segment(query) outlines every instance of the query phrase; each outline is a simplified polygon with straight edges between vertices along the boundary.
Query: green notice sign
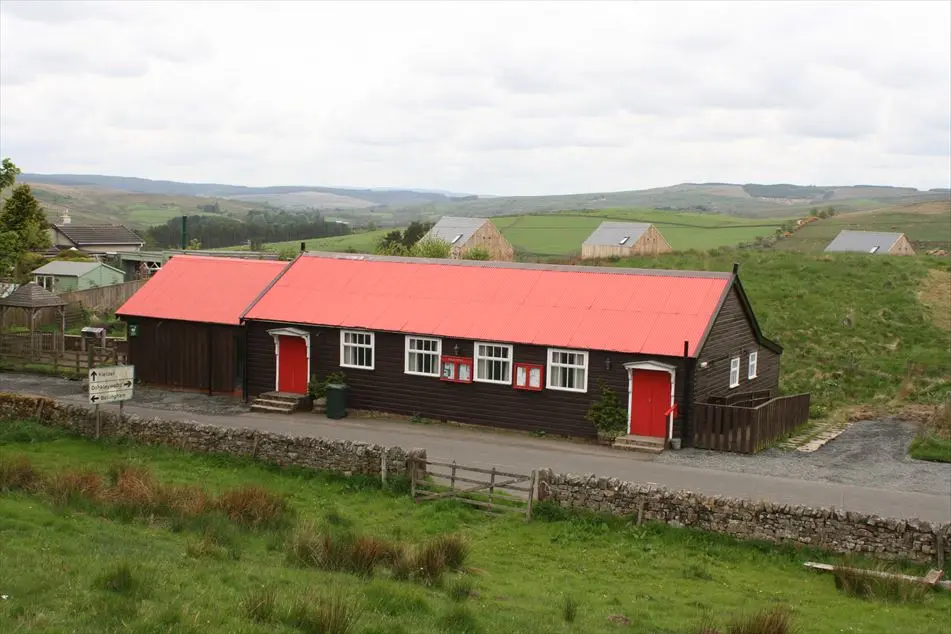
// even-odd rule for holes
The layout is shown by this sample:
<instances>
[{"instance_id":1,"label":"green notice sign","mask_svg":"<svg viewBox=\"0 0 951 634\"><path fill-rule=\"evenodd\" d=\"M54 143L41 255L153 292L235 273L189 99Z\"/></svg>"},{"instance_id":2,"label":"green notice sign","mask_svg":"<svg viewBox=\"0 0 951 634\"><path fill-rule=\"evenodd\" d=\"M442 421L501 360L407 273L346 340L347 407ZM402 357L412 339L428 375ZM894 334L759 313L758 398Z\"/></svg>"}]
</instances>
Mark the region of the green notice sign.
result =
<instances>
[{"instance_id":1,"label":"green notice sign","mask_svg":"<svg viewBox=\"0 0 951 634\"><path fill-rule=\"evenodd\" d=\"M131 337L137 336L138 329L138 325L136 324L129 324L128 327L128 335Z\"/></svg>"}]
</instances>

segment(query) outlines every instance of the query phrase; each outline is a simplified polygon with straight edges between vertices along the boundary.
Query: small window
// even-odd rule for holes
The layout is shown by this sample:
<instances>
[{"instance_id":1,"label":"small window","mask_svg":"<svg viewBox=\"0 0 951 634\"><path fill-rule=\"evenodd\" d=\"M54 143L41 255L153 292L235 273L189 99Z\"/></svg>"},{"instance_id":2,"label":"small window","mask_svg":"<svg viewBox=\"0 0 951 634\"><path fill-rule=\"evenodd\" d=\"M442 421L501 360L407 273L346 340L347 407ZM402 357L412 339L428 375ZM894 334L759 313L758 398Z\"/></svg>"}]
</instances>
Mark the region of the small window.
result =
<instances>
[{"instance_id":1,"label":"small window","mask_svg":"<svg viewBox=\"0 0 951 634\"><path fill-rule=\"evenodd\" d=\"M881 248L879 247L881 246L877 245L873 247L867 251L871 254L875 254Z\"/></svg>"},{"instance_id":2,"label":"small window","mask_svg":"<svg viewBox=\"0 0 951 634\"><path fill-rule=\"evenodd\" d=\"M740 357L731 358L730 367L729 387L734 388L739 385L740 369Z\"/></svg>"},{"instance_id":3,"label":"small window","mask_svg":"<svg viewBox=\"0 0 951 634\"><path fill-rule=\"evenodd\" d=\"M623 245L627 243L630 238L630 236L625 236L619 241L618 245Z\"/></svg>"},{"instance_id":4,"label":"small window","mask_svg":"<svg viewBox=\"0 0 951 634\"><path fill-rule=\"evenodd\" d=\"M757 377L757 372L758 352L750 352L748 360L748 379L752 380Z\"/></svg>"},{"instance_id":5,"label":"small window","mask_svg":"<svg viewBox=\"0 0 951 634\"><path fill-rule=\"evenodd\" d=\"M451 240L450 244L453 245L457 243L463 236L463 234L458 234Z\"/></svg>"},{"instance_id":6,"label":"small window","mask_svg":"<svg viewBox=\"0 0 951 634\"><path fill-rule=\"evenodd\" d=\"M54 278L51 276L35 276L35 283L40 286L41 286L52 293L54 285L53 282Z\"/></svg>"},{"instance_id":7,"label":"small window","mask_svg":"<svg viewBox=\"0 0 951 634\"><path fill-rule=\"evenodd\" d=\"M406 336L405 351L405 374L440 377L440 363L441 343L440 339Z\"/></svg>"},{"instance_id":8,"label":"small window","mask_svg":"<svg viewBox=\"0 0 951 634\"><path fill-rule=\"evenodd\" d=\"M547 389L580 392L587 392L587 374L588 356L587 352L555 349L548 349L548 378Z\"/></svg>"},{"instance_id":9,"label":"small window","mask_svg":"<svg viewBox=\"0 0 951 634\"><path fill-rule=\"evenodd\" d=\"M374 333L359 331L341 331L341 347L340 366L344 367L374 370Z\"/></svg>"},{"instance_id":10,"label":"small window","mask_svg":"<svg viewBox=\"0 0 951 634\"><path fill-rule=\"evenodd\" d=\"M512 346L503 344L475 343L475 362L476 366L475 381L480 382L504 384L512 384Z\"/></svg>"}]
</instances>

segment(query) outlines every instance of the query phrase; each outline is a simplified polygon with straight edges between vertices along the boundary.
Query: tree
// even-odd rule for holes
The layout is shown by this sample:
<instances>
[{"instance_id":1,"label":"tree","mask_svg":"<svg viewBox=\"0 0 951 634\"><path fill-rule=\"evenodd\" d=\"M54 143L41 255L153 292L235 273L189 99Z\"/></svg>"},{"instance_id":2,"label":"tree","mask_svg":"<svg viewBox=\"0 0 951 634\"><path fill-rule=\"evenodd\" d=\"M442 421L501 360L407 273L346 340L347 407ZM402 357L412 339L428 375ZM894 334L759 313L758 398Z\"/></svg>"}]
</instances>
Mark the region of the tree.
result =
<instances>
[{"instance_id":1,"label":"tree","mask_svg":"<svg viewBox=\"0 0 951 634\"><path fill-rule=\"evenodd\" d=\"M16 180L16 176L20 174L21 170L8 158L4 158L0 164L0 191L14 185Z\"/></svg>"},{"instance_id":2,"label":"tree","mask_svg":"<svg viewBox=\"0 0 951 634\"><path fill-rule=\"evenodd\" d=\"M41 206L33 195L29 185L22 184L13 188L11 195L3 204L3 209L0 213L0 232L14 232L18 238L18 252L47 249L52 243L48 232L49 226Z\"/></svg>"},{"instance_id":3,"label":"tree","mask_svg":"<svg viewBox=\"0 0 951 634\"><path fill-rule=\"evenodd\" d=\"M402 241L405 247L409 249L418 243L422 237L428 233L432 226L432 223L423 223L419 221L413 221L403 232Z\"/></svg>"},{"instance_id":4,"label":"tree","mask_svg":"<svg viewBox=\"0 0 951 634\"><path fill-rule=\"evenodd\" d=\"M10 276L14 271L19 261L19 239L16 233L11 231L0 232L0 279Z\"/></svg>"}]
</instances>

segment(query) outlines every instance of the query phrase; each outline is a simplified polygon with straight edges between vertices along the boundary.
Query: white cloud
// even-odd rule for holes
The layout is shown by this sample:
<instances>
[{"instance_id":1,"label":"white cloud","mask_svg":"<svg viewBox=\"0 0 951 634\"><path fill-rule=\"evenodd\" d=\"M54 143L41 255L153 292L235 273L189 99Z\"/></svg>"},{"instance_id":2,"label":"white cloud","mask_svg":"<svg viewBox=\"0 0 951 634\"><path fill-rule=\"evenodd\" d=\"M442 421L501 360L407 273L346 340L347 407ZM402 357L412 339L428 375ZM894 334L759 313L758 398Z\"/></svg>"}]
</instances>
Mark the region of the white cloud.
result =
<instances>
[{"instance_id":1,"label":"white cloud","mask_svg":"<svg viewBox=\"0 0 951 634\"><path fill-rule=\"evenodd\" d=\"M946 3L516 3L343 3L159 2L152 3L4 2L0 6L0 154L12 157L25 171L105 173L204 182L426 187L499 194L559 193L631 189L694 181L904 184L926 188L951 185L951 6Z\"/></svg>"}]
</instances>

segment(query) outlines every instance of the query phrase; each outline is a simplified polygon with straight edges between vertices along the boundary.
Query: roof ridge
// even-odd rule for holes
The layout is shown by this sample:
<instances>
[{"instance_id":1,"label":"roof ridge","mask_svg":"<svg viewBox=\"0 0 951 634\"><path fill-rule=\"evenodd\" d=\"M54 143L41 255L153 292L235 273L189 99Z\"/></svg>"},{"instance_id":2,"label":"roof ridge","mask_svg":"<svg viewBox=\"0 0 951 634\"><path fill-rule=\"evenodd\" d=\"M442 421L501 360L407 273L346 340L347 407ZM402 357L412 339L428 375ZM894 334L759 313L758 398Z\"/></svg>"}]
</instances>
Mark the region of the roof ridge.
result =
<instances>
[{"instance_id":1,"label":"roof ridge","mask_svg":"<svg viewBox=\"0 0 951 634\"><path fill-rule=\"evenodd\" d=\"M654 269L576 265L489 261L405 257L401 256L386 256L371 254L352 254L333 252L321 252L314 251L302 253L300 257L313 257L344 260L452 266L479 268L499 268L517 270L532 270L562 272L595 273L602 274L697 278L729 279L733 273L726 271L706 271L675 269Z\"/></svg>"}]
</instances>

